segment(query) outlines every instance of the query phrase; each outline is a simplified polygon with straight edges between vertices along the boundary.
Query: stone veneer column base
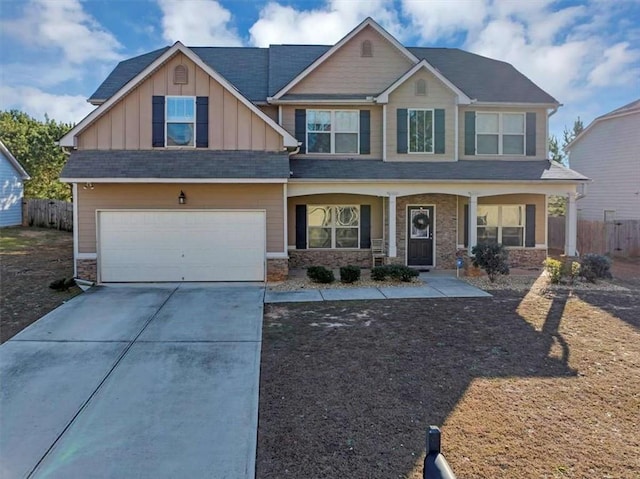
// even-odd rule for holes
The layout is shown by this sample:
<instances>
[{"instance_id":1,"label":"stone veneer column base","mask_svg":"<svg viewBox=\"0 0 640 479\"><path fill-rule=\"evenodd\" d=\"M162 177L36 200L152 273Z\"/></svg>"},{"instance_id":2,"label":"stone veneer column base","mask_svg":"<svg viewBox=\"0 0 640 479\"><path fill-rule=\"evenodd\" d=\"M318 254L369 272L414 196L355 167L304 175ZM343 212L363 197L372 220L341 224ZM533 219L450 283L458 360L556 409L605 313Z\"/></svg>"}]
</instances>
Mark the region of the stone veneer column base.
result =
<instances>
[{"instance_id":1,"label":"stone veneer column base","mask_svg":"<svg viewBox=\"0 0 640 479\"><path fill-rule=\"evenodd\" d=\"M286 280L288 276L289 263L289 259L267 259L267 281L273 282L282 281Z\"/></svg>"},{"instance_id":2,"label":"stone veneer column base","mask_svg":"<svg viewBox=\"0 0 640 479\"><path fill-rule=\"evenodd\" d=\"M95 282L97 281L97 259L78 259L76 262L77 274L77 278L80 279Z\"/></svg>"},{"instance_id":3,"label":"stone veneer column base","mask_svg":"<svg viewBox=\"0 0 640 479\"><path fill-rule=\"evenodd\" d=\"M359 266L363 268L371 268L372 262L372 255L369 249L361 250L347 250L343 251L337 250L289 250L289 267L294 268L300 268L312 266L324 266L332 269L350 265Z\"/></svg>"}]
</instances>

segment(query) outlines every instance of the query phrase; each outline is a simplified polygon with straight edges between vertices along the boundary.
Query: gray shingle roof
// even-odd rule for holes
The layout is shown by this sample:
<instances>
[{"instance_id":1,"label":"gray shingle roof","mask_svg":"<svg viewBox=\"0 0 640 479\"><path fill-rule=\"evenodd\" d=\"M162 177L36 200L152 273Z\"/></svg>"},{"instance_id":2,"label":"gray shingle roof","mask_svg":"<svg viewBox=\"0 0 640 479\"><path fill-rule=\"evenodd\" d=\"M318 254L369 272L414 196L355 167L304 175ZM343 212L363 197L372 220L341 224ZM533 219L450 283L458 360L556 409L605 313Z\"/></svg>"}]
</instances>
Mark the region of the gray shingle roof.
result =
<instances>
[{"instance_id":1,"label":"gray shingle roof","mask_svg":"<svg viewBox=\"0 0 640 479\"><path fill-rule=\"evenodd\" d=\"M381 160L363 160L359 159L339 160L317 159L290 159L290 166L293 174L291 179L338 180L408 180L459 181L528 181L549 180L564 181L589 180L585 176L555 163L544 160L514 161L496 160L462 160L455 162L385 162Z\"/></svg>"},{"instance_id":2,"label":"gray shingle roof","mask_svg":"<svg viewBox=\"0 0 640 479\"><path fill-rule=\"evenodd\" d=\"M103 178L193 178L197 179L218 178L247 178L276 179L289 177L289 160L286 152L278 153L254 151L175 150L155 150L151 151L139 150L79 150L72 153L61 173L61 179L80 178L96 179Z\"/></svg>"},{"instance_id":3,"label":"gray shingle roof","mask_svg":"<svg viewBox=\"0 0 640 479\"><path fill-rule=\"evenodd\" d=\"M219 47L190 47L204 62L227 79L250 101L266 101L267 97L275 94L331 47L324 45L272 45L268 48ZM553 103L558 102L509 64L457 49L408 47L409 51L419 58L425 59L471 98L484 102ZM90 100L106 100L169 48L165 48L121 62L91 97Z\"/></svg>"}]
</instances>

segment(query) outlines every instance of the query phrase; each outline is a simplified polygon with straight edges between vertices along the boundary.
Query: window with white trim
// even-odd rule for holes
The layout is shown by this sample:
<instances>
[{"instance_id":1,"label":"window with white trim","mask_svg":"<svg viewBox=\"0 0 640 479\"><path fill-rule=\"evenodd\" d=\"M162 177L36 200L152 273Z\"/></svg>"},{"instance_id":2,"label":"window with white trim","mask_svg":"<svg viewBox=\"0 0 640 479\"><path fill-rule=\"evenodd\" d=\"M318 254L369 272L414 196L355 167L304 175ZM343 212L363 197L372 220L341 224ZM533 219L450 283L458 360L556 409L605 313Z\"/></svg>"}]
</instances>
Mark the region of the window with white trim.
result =
<instances>
[{"instance_id":1,"label":"window with white trim","mask_svg":"<svg viewBox=\"0 0 640 479\"><path fill-rule=\"evenodd\" d=\"M500 243L508 247L523 247L525 239L525 225L526 211L524 205L478 205L477 210L477 239L478 243Z\"/></svg>"},{"instance_id":2,"label":"window with white trim","mask_svg":"<svg viewBox=\"0 0 640 479\"><path fill-rule=\"evenodd\" d=\"M434 124L433 117L433 109L408 109L408 148L409 153L433 153Z\"/></svg>"},{"instance_id":3,"label":"window with white trim","mask_svg":"<svg viewBox=\"0 0 640 479\"><path fill-rule=\"evenodd\" d=\"M525 113L482 113L478 112L476 115L476 151L478 155L525 155Z\"/></svg>"},{"instance_id":4,"label":"window with white trim","mask_svg":"<svg viewBox=\"0 0 640 479\"><path fill-rule=\"evenodd\" d=\"M360 243L360 210L359 206L347 205L307 205L307 227L308 249L337 249L358 248Z\"/></svg>"},{"instance_id":5,"label":"window with white trim","mask_svg":"<svg viewBox=\"0 0 640 479\"><path fill-rule=\"evenodd\" d=\"M195 97L187 96L166 96L166 113L165 117L166 127L166 146L195 146L195 125L196 121L195 106Z\"/></svg>"},{"instance_id":6,"label":"window with white trim","mask_svg":"<svg viewBox=\"0 0 640 479\"><path fill-rule=\"evenodd\" d=\"M359 110L347 110L343 111L335 110L306 110L306 119L307 153L350 154L348 153L359 154L359 120L360 114Z\"/></svg>"}]
</instances>

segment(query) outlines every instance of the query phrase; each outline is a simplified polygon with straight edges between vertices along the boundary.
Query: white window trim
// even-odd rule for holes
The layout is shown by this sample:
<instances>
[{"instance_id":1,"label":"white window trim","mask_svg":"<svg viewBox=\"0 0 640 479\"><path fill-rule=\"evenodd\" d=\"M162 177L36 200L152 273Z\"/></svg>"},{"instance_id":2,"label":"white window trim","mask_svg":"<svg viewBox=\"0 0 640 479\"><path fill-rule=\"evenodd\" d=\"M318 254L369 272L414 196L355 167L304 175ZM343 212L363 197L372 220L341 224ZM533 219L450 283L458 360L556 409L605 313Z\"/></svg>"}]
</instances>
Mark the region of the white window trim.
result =
<instances>
[{"instance_id":1,"label":"white window trim","mask_svg":"<svg viewBox=\"0 0 640 479\"><path fill-rule=\"evenodd\" d=\"M164 132L165 148L194 148L195 150L197 143L196 132L197 113L196 96L184 95L166 95L165 98L165 109L164 128ZM194 109L193 130L193 146L187 145L179 146L181 145L168 145L168 131L167 127L169 123L168 118L168 106L169 102L168 100L173 98L177 98L182 99L189 98L193 100ZM178 123L176 122L171 122L172 123Z\"/></svg>"},{"instance_id":2,"label":"white window trim","mask_svg":"<svg viewBox=\"0 0 640 479\"><path fill-rule=\"evenodd\" d=\"M496 153L478 153L478 135L493 135L497 133L478 133L478 116L484 114L491 114L498 115L498 151L497 155L504 156L502 155L515 156L526 156L527 147L526 112L509 112L487 111L476 111L475 138L475 151L477 156L496 156ZM504 114L513 115L521 115L523 118L523 153L511 153L503 154L503 135L505 134L503 131L503 121L502 119ZM512 133L508 133L508 135L513 135Z\"/></svg>"},{"instance_id":3,"label":"white window trim","mask_svg":"<svg viewBox=\"0 0 640 479\"><path fill-rule=\"evenodd\" d=\"M307 147L306 154L315 155L325 155L329 154L334 155L360 155L360 111L355 109L332 110L322 109L307 109L305 112L305 140ZM329 132L313 131L308 131L308 124L306 120L306 117L310 111L319 112L328 112L331 116L331 129ZM357 134L357 140L356 144L357 148L357 152L353 153L346 152L344 153L335 153L335 133ZM309 133L330 134L330 145L331 149L330 153L309 152L308 147L309 143L308 138ZM335 119L335 113L343 113L341 112L356 113L358 124L357 131L335 131L334 125L336 124Z\"/></svg>"},{"instance_id":4,"label":"white window trim","mask_svg":"<svg viewBox=\"0 0 640 479\"><path fill-rule=\"evenodd\" d=\"M490 228L497 227L498 229L498 236L497 241L499 244L503 244L502 237L502 231L503 227L502 220L502 210L503 206L516 206L522 208L523 216L523 223L522 227L523 231L522 241L522 245L518 246L510 246L502 245L507 249L521 249L526 248L526 236L527 228L526 215L527 217L526 209L526 205L522 204L482 204L482 203L477 205L480 207L498 207L498 225L476 225L477 230L481 228L492 227ZM519 227L517 226L506 226L509 227Z\"/></svg>"},{"instance_id":5,"label":"white window trim","mask_svg":"<svg viewBox=\"0 0 640 479\"><path fill-rule=\"evenodd\" d=\"M426 108L408 108L407 111L407 153L411 155L422 155L427 154L432 155L435 151L435 110ZM410 133L410 123L411 111L430 111L432 116L432 123L431 127L432 133L432 140L431 145L432 151L428 152L420 151L411 151L410 148L411 144Z\"/></svg>"},{"instance_id":6,"label":"white window trim","mask_svg":"<svg viewBox=\"0 0 640 479\"><path fill-rule=\"evenodd\" d=\"M320 251L325 250L353 251L360 249L361 231L361 210L360 205L348 204L309 204L307 207L307 249ZM309 225L309 209L319 207L332 208L331 242L331 248L323 248L311 247L309 244L309 228L320 228L322 227L312 226ZM336 218L335 209L333 209L339 207L347 207L356 208L358 212L358 220L359 218L357 229L358 233L357 246L353 248L336 248L336 236L335 234L337 229L353 229L357 227L340 227L336 226Z\"/></svg>"}]
</instances>

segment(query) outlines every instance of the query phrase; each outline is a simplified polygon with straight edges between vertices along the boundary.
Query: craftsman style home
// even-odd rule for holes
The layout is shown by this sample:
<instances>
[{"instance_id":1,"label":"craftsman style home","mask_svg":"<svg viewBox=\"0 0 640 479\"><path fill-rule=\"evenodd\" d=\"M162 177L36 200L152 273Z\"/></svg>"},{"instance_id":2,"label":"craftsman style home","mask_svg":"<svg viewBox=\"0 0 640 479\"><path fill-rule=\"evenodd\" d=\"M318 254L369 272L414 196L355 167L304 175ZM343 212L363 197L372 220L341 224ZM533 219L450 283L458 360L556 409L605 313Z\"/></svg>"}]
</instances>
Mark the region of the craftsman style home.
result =
<instances>
[{"instance_id":1,"label":"craftsman style home","mask_svg":"<svg viewBox=\"0 0 640 479\"><path fill-rule=\"evenodd\" d=\"M273 45L268 48L185 47L180 43L121 62L88 100L98 107L59 141L71 153L61 178L73 185L75 216L75 253L76 277L99 282L159 281L250 281L283 278L291 268L319 265L334 267L350 264L371 266L372 244L382 251L384 262L424 268L454 269L457 255L464 255L479 241L499 242L508 247L514 265L539 265L547 255L547 196L567 195L569 212L567 254L575 253L575 194L584 176L547 160L548 119L560 104L510 65L456 49L406 47L369 18L333 46L305 45Z\"/></svg>"}]
</instances>

